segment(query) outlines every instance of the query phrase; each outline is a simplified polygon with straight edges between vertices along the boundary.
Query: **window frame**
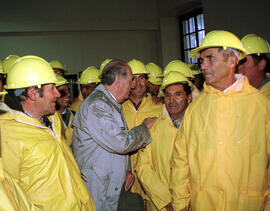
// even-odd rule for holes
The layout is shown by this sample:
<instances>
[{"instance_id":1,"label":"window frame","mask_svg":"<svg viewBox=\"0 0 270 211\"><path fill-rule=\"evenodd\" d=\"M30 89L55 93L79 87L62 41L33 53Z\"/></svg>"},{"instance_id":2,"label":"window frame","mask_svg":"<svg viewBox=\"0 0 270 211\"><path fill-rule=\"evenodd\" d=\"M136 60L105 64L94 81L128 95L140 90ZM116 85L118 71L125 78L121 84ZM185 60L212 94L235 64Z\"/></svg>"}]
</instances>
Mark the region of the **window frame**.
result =
<instances>
[{"instance_id":1,"label":"window frame","mask_svg":"<svg viewBox=\"0 0 270 211\"><path fill-rule=\"evenodd\" d=\"M199 43L199 32L203 30L205 34L205 23L204 18L203 19L204 23L204 28L199 30L198 29L197 20L197 16L203 14L203 17L204 17L203 10L202 8L198 8L200 9L195 9L190 12L185 14L178 17L179 22L180 36L181 42L180 40L181 46L181 56L183 61L188 63L192 62L193 63L192 61L188 62L185 60L185 52L190 51L194 48L191 48L191 44L190 42L190 47L186 49L183 47L185 46L184 41L184 37L191 34L195 33L196 41L197 46L195 48L197 47L198 47ZM190 27L189 29L189 33L185 34L184 35L183 26L183 22L187 20L187 21L194 16L194 19L195 31L191 33L190 32ZM195 63L197 64L199 63L198 59L194 59L197 61ZM189 28L189 23L188 26Z\"/></svg>"}]
</instances>

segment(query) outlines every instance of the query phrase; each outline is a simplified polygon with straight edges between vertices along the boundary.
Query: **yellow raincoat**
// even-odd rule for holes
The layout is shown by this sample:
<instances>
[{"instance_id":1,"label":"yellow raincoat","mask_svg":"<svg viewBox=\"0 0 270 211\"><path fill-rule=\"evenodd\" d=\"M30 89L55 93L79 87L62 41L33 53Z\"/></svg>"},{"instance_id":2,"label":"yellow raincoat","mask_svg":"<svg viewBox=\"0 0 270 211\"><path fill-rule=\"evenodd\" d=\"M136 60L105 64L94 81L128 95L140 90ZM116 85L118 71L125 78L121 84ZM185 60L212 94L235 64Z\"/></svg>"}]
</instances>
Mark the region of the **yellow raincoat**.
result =
<instances>
[{"instance_id":1,"label":"yellow raincoat","mask_svg":"<svg viewBox=\"0 0 270 211\"><path fill-rule=\"evenodd\" d=\"M171 202L171 194L169 190L170 176L170 161L176 135L178 130L174 126L164 105L163 111L163 115L158 118L154 125L150 130L152 141L142 152L141 149L138 153L138 157L136 169L137 174L138 178L144 189L147 195L153 203L148 211L161 210L166 211L166 208L164 208L167 204Z\"/></svg>"},{"instance_id":2,"label":"yellow raincoat","mask_svg":"<svg viewBox=\"0 0 270 211\"><path fill-rule=\"evenodd\" d=\"M80 106L84 100L82 95L80 91L78 97L75 98L72 103L70 107L70 110L74 112L77 112Z\"/></svg>"},{"instance_id":3,"label":"yellow raincoat","mask_svg":"<svg viewBox=\"0 0 270 211\"><path fill-rule=\"evenodd\" d=\"M179 210L187 206L191 197L191 206L193 211L256 211L263 210L264 206L268 203L267 198L269 191L268 174L269 170L268 168L270 152L270 101L249 84L246 77L239 75L239 79L238 83L226 92L222 92L210 86L205 85L201 96L187 108L184 118L177 135L173 152L171 165L172 171L170 188L172 192L173 210ZM190 192L188 187L190 184Z\"/></svg>"},{"instance_id":4,"label":"yellow raincoat","mask_svg":"<svg viewBox=\"0 0 270 211\"><path fill-rule=\"evenodd\" d=\"M270 82L267 83L263 86L261 87L259 91L265 96L269 99L270 99Z\"/></svg>"},{"instance_id":5,"label":"yellow raincoat","mask_svg":"<svg viewBox=\"0 0 270 211\"><path fill-rule=\"evenodd\" d=\"M159 117L162 113L163 104L155 104L152 100L152 98L150 94L148 96L143 98L142 102L138 110L136 111L131 101L129 100L125 101L122 106L122 110L125 117L127 123L128 129L131 129L141 124L145 118L152 117ZM131 168L132 172L135 176L135 181L131 189L132 192L139 193L145 199L147 198L139 183L136 175L134 170L136 165L137 159L137 151L130 156L131 164Z\"/></svg>"},{"instance_id":6,"label":"yellow raincoat","mask_svg":"<svg viewBox=\"0 0 270 211\"><path fill-rule=\"evenodd\" d=\"M59 117L61 120L62 125L61 126L63 127L65 135L66 140L68 145L71 146L72 142L72 139L73 129L71 125L71 121L73 120L74 116L72 112L70 112L71 114L70 116L68 125L66 125L62 118L62 116L59 112L58 115L59 113Z\"/></svg>"},{"instance_id":7,"label":"yellow raincoat","mask_svg":"<svg viewBox=\"0 0 270 211\"><path fill-rule=\"evenodd\" d=\"M38 209L34 207L34 206L19 185L14 179L13 177L6 172L3 171L2 159L0 157L0 210L3 211L31 211L38 210Z\"/></svg>"},{"instance_id":8,"label":"yellow raincoat","mask_svg":"<svg viewBox=\"0 0 270 211\"><path fill-rule=\"evenodd\" d=\"M17 111L11 109L3 103L0 103L0 109L6 113L0 115L0 125L3 157L4 171L12 175L26 193L35 206L43 210L95 210L93 202L81 178L79 169L75 161L69 146L62 140L61 133L60 120L55 114L52 118L52 130L44 126L41 122L36 119L32 118L21 112Z\"/></svg>"}]
</instances>

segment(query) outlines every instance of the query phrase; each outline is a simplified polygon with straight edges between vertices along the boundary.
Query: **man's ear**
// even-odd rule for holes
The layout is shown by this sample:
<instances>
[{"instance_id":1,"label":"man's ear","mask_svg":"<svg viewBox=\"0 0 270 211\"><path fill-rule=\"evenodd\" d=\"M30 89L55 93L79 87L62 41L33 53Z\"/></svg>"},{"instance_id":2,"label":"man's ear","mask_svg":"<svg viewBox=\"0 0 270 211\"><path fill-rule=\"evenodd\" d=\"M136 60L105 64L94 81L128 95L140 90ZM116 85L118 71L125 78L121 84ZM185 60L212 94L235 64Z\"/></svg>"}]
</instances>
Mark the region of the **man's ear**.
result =
<instances>
[{"instance_id":1,"label":"man's ear","mask_svg":"<svg viewBox=\"0 0 270 211\"><path fill-rule=\"evenodd\" d=\"M115 78L115 79L114 83L117 88L121 88L120 85L120 76L117 75Z\"/></svg>"},{"instance_id":2,"label":"man's ear","mask_svg":"<svg viewBox=\"0 0 270 211\"><path fill-rule=\"evenodd\" d=\"M238 65L239 60L237 56L234 54L229 57L230 65L232 68Z\"/></svg>"},{"instance_id":3,"label":"man's ear","mask_svg":"<svg viewBox=\"0 0 270 211\"><path fill-rule=\"evenodd\" d=\"M264 71L266 67L266 61L267 60L263 59L257 64L258 66L260 71Z\"/></svg>"},{"instance_id":4,"label":"man's ear","mask_svg":"<svg viewBox=\"0 0 270 211\"><path fill-rule=\"evenodd\" d=\"M190 104L192 102L193 98L192 99L192 94L189 94L187 97L188 104Z\"/></svg>"},{"instance_id":5,"label":"man's ear","mask_svg":"<svg viewBox=\"0 0 270 211\"><path fill-rule=\"evenodd\" d=\"M40 98L40 97L39 93L37 89L33 87L30 87L26 90L28 98L32 100L33 101L35 101Z\"/></svg>"}]
</instances>

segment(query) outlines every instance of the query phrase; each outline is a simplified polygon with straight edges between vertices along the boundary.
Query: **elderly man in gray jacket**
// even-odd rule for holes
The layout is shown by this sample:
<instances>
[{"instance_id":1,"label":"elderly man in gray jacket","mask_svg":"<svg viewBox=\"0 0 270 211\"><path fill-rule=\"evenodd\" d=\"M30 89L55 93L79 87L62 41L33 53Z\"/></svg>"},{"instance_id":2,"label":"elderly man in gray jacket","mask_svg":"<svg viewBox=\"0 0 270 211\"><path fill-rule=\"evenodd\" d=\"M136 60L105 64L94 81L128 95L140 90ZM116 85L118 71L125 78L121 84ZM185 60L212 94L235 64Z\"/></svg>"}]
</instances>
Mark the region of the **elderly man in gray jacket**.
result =
<instances>
[{"instance_id":1,"label":"elderly man in gray jacket","mask_svg":"<svg viewBox=\"0 0 270 211\"><path fill-rule=\"evenodd\" d=\"M75 116L72 124L74 129L73 134L72 150L82 173L84 180L96 206L97 211L116 211L121 188L125 184L126 191L131 184L133 178L129 172L129 158L128 153L144 147L152 141L148 130L149 130L155 122L156 118L148 118L140 125L130 130L128 130L121 108L121 103L128 98L132 85L132 75L130 67L124 62L117 60L113 60L105 66L101 76L101 84L86 98Z\"/></svg>"}]
</instances>

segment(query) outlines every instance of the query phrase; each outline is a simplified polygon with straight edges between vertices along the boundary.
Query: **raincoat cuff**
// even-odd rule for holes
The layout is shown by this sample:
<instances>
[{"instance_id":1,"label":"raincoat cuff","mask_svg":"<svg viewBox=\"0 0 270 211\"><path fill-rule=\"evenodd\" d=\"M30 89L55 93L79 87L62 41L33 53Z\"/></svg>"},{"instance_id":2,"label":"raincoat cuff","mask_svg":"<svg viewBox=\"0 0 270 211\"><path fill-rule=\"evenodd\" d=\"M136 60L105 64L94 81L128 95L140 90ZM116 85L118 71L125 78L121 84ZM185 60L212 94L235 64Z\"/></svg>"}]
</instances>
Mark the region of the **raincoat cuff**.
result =
<instances>
[{"instance_id":1,"label":"raincoat cuff","mask_svg":"<svg viewBox=\"0 0 270 211\"><path fill-rule=\"evenodd\" d=\"M147 144L148 144L152 141L150 133L146 125L145 124L141 124L140 126L142 129L144 136L147 140Z\"/></svg>"}]
</instances>

